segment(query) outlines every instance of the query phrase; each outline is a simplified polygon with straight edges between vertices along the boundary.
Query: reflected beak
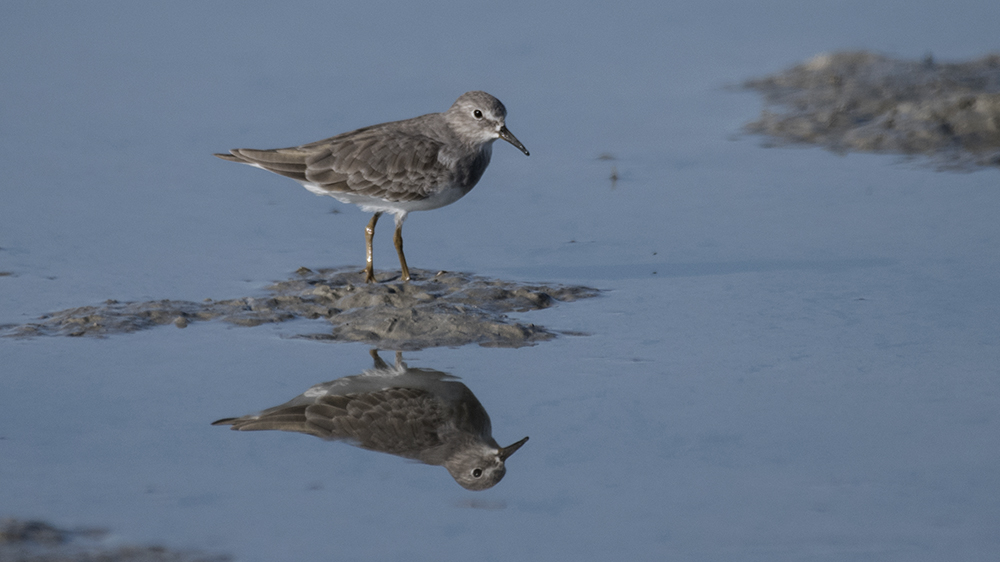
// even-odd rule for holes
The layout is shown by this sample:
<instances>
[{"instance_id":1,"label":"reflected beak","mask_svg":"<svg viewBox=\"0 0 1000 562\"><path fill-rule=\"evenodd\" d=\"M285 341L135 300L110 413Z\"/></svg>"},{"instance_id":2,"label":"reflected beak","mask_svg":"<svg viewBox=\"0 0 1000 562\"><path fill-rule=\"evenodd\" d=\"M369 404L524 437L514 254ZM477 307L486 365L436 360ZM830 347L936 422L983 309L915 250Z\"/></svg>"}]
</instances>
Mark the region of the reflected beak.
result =
<instances>
[{"instance_id":1,"label":"reflected beak","mask_svg":"<svg viewBox=\"0 0 1000 562\"><path fill-rule=\"evenodd\" d=\"M525 443L528 441L529 437L526 437L521 440L513 444L506 447L500 449L498 455L501 461L505 461ZM527 153L526 149L524 152Z\"/></svg>"},{"instance_id":2,"label":"reflected beak","mask_svg":"<svg viewBox=\"0 0 1000 562\"><path fill-rule=\"evenodd\" d=\"M510 143L516 147L520 150L527 156L529 155L529 152L524 146L504 125L500 129L498 137Z\"/></svg>"}]
</instances>

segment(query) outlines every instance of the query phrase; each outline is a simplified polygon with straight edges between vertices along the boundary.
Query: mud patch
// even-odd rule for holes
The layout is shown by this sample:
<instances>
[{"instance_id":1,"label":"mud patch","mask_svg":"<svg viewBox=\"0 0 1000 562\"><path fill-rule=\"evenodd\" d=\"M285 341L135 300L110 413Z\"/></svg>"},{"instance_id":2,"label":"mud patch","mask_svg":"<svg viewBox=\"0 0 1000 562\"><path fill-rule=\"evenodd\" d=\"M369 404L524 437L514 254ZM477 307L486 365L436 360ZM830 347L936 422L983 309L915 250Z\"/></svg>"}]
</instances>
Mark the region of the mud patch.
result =
<instances>
[{"instance_id":1,"label":"mud patch","mask_svg":"<svg viewBox=\"0 0 1000 562\"><path fill-rule=\"evenodd\" d=\"M758 120L746 125L747 132L769 135L779 142L819 144L837 152L856 151L932 156L933 162L943 167L969 170L981 166L1000 166L1000 55L992 54L977 60L961 63L938 63L929 56L921 61L906 61L862 51L823 54L778 74L745 82L743 87L762 92L768 105Z\"/></svg>"},{"instance_id":2,"label":"mud patch","mask_svg":"<svg viewBox=\"0 0 1000 562\"><path fill-rule=\"evenodd\" d=\"M107 301L101 306L85 306L44 315L39 322L5 328L3 335L17 337L50 335L75 336L104 336L132 332L168 324L183 328L194 322L218 319L239 326L254 326L297 319L323 319L333 326L331 330L297 337L325 341L365 342L386 349L409 350L440 346L457 346L473 343L491 347L519 347L554 338L556 334L540 326L512 321L506 314L547 308L556 304L596 296L598 291L592 288L520 284L459 273L412 270L410 283L386 282L364 285L356 268L313 271L302 267L293 278L269 286L265 296L199 302L166 300L142 302Z\"/></svg>"},{"instance_id":3,"label":"mud patch","mask_svg":"<svg viewBox=\"0 0 1000 562\"><path fill-rule=\"evenodd\" d=\"M0 520L0 560L7 562L211 562L225 562L232 559L227 556L213 556L195 553L183 553L156 546L120 546L112 548L100 545L107 532L102 530L81 530L71 531L59 529L44 522L13 519Z\"/></svg>"}]
</instances>

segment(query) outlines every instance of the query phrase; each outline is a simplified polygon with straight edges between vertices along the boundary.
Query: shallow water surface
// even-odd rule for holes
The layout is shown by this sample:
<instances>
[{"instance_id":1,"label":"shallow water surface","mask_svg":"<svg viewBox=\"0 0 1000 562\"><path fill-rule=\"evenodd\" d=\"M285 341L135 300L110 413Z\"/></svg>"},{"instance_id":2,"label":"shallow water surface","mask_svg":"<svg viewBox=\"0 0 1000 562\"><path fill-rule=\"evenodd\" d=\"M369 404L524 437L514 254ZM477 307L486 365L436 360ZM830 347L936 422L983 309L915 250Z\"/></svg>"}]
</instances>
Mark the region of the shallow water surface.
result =
<instances>
[{"instance_id":1,"label":"shallow water surface","mask_svg":"<svg viewBox=\"0 0 1000 562\"><path fill-rule=\"evenodd\" d=\"M107 302L188 301L260 295L299 269L362 268L366 215L276 176L223 163L210 155L237 146L291 146L374 123L446 109L461 92L482 88L504 101L509 128L532 150L530 158L499 142L483 179L469 195L447 208L411 215L405 226L407 260L415 270L462 272L511 283L594 287L600 295L538 310L504 312L514 324L543 326L558 337L522 348L426 347L406 353L407 364L459 376L490 415L494 439L505 445L530 435L496 487L466 491L439 467L288 432L234 433L211 422L279 404L311 386L370 369L369 344L303 340L323 320L303 318L248 327L206 321L93 338L0 338L0 516L45 520L61 529L105 527L104 545L157 544L248 561L506 559L992 560L1000 545L995 529L1000 517L1000 292L998 172L942 173L889 156L832 154L821 149L765 148L739 131L762 109L757 96L730 87L830 51L863 48L907 59L968 60L996 50L996 2L867 2L746 4L722 1L685 5L625 3L613 7L518 3L485 9L464 3L354 7L315 2L241 4L241 10L190 2L109 6L33 3L0 7L0 168L0 325L27 325L43 314ZM376 236L376 266L395 265L391 236Z\"/></svg>"}]
</instances>

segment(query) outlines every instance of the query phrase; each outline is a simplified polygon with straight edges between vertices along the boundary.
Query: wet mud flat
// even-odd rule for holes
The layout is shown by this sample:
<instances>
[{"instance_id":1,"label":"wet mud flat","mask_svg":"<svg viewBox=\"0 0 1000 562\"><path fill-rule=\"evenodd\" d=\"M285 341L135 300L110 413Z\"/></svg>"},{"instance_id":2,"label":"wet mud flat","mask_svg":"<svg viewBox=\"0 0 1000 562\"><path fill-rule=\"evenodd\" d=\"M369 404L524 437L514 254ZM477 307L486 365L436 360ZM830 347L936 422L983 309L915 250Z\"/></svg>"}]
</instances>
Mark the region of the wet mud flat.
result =
<instances>
[{"instance_id":1,"label":"wet mud flat","mask_svg":"<svg viewBox=\"0 0 1000 562\"><path fill-rule=\"evenodd\" d=\"M900 60L865 51L822 54L778 74L747 81L742 86L763 93L767 105L759 119L746 125L747 132L768 135L776 143L806 143L817 144L839 152L856 151L930 156L939 167L970 170L983 166L1000 166L1000 54L992 54L970 62L940 63L929 56L917 61Z\"/></svg>"},{"instance_id":2,"label":"wet mud flat","mask_svg":"<svg viewBox=\"0 0 1000 562\"><path fill-rule=\"evenodd\" d=\"M0 561L9 562L225 562L232 560L230 556L179 552L156 546L125 546L109 547L101 545L101 540L107 535L106 531L97 529L77 530L73 531L60 529L42 521L29 521L10 518L0 520Z\"/></svg>"},{"instance_id":3,"label":"wet mud flat","mask_svg":"<svg viewBox=\"0 0 1000 562\"><path fill-rule=\"evenodd\" d=\"M299 319L325 319L332 327L324 332L297 336L322 341L364 342L386 349L409 350L440 346L458 346L474 343L489 347L520 347L555 338L556 334L541 326L513 321L507 314L543 309L565 302L596 296L599 291L588 287L526 284L485 278L464 273L411 270L412 280L405 284L393 280L366 285L357 268L324 269L317 271L300 268L291 279L270 285L263 296L198 302L169 300L138 302L107 301L103 305L78 307L45 315L37 322L7 327L0 332L8 337L57 336L105 336L128 333L168 324L183 328L193 322L216 320L247 327Z\"/></svg>"}]
</instances>

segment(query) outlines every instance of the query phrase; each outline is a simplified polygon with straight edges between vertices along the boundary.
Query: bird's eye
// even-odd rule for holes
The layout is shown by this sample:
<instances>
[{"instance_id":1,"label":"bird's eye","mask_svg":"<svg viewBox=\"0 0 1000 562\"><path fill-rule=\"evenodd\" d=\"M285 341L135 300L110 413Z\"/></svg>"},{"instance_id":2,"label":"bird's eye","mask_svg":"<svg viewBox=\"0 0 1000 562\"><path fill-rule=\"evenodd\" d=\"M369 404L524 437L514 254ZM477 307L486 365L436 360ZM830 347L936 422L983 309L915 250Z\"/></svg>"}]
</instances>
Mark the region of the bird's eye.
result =
<instances>
[{"instance_id":1,"label":"bird's eye","mask_svg":"<svg viewBox=\"0 0 1000 562\"><path fill-rule=\"evenodd\" d=\"M483 115L482 111L478 109L474 110L473 114L476 119L482 119Z\"/></svg>"},{"instance_id":2,"label":"bird's eye","mask_svg":"<svg viewBox=\"0 0 1000 562\"><path fill-rule=\"evenodd\" d=\"M472 475L476 478L480 478L481 477L483 473L482 469L478 468L477 468L472 471Z\"/></svg>"}]
</instances>

